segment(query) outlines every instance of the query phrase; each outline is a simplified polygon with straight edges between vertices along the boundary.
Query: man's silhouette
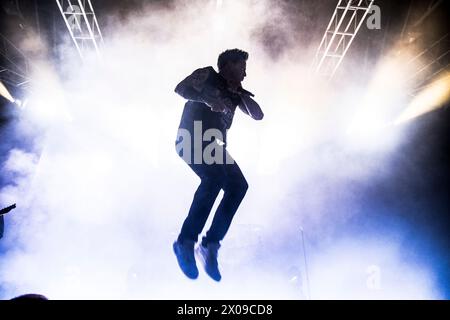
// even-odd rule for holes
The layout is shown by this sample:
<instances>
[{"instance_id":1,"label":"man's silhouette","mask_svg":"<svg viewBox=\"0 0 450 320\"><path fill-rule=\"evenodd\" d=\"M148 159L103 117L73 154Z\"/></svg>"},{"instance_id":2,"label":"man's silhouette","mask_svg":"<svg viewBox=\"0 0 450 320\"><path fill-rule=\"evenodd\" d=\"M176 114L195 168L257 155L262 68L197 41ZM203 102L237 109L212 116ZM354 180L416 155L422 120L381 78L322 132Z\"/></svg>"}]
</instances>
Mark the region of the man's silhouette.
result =
<instances>
[{"instance_id":1,"label":"man's silhouette","mask_svg":"<svg viewBox=\"0 0 450 320\"><path fill-rule=\"evenodd\" d=\"M202 181L196 191L187 217L184 222L177 240L173 246L179 265L187 277L195 280L198 276L198 270L196 266L194 255L194 246L204 227L213 205L221 189L225 192L216 212L210 228L195 251L206 271L214 280L220 281L221 277L218 267L217 256L221 241L227 232L234 216L248 188L247 182L239 167L226 150L227 141L226 134L231 125L235 111L237 107L256 120L261 120L264 115L259 106L252 98L253 94L243 89L241 83L246 75L246 62L248 58L248 53L238 49L230 49L220 54L218 60L218 73L210 66L196 70L176 86L175 92L188 100L185 104L179 128L179 132L176 143L177 152Z\"/></svg>"}]
</instances>

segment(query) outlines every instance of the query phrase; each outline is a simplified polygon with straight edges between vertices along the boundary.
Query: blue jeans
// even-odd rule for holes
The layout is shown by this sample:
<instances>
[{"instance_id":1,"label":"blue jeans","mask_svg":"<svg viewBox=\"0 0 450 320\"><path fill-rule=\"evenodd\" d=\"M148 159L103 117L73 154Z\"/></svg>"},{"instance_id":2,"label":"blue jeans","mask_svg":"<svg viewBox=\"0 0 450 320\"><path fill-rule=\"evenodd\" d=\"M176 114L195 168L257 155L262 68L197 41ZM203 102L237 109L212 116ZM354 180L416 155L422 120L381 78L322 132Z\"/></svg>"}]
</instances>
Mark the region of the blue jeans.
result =
<instances>
[{"instance_id":1,"label":"blue jeans","mask_svg":"<svg viewBox=\"0 0 450 320\"><path fill-rule=\"evenodd\" d=\"M200 184L196 191L187 217L184 222L178 237L178 241L189 240L198 241L198 236L202 231L205 225L215 201L221 189L224 191L223 197L216 211L210 228L202 240L202 245L206 246L209 242L219 242L223 239L229 228L236 212L248 189L248 184L237 163L234 160L233 163L213 164L197 164L187 163L194 172L201 180ZM224 156L231 158L224 147Z\"/></svg>"}]
</instances>

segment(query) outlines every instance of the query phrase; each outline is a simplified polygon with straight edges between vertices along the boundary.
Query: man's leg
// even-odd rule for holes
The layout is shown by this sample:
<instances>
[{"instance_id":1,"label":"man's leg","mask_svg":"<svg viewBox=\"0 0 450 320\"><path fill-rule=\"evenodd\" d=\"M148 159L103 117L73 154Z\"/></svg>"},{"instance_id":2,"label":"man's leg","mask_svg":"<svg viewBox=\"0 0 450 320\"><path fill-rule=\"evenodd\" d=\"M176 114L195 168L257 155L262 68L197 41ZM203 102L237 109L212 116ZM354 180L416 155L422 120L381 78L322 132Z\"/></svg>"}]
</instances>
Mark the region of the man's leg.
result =
<instances>
[{"instance_id":1,"label":"man's leg","mask_svg":"<svg viewBox=\"0 0 450 320\"><path fill-rule=\"evenodd\" d=\"M215 201L222 187L223 177L224 172L219 164L208 164L203 161L203 154L205 149L211 142L204 141L200 149L197 149L194 143L183 145L186 141L182 140L176 142L178 156L180 156L201 180L201 182L195 193L187 216L183 224L179 235L177 241L182 242L187 240L197 242L198 236L202 231L204 227ZM198 164L194 162L196 152L200 152L202 156L202 162ZM190 147L190 155L184 156L184 151Z\"/></svg>"},{"instance_id":2,"label":"man's leg","mask_svg":"<svg viewBox=\"0 0 450 320\"><path fill-rule=\"evenodd\" d=\"M189 165L200 178L201 182L195 193L188 215L184 222L180 233L178 237L178 241L191 240L195 242L198 240L198 236L202 231L217 197L222 187L220 183L220 172L216 166L217 165L209 165L204 164L200 165Z\"/></svg>"},{"instance_id":3,"label":"man's leg","mask_svg":"<svg viewBox=\"0 0 450 320\"><path fill-rule=\"evenodd\" d=\"M206 246L209 243L218 243L223 239L231 224L233 218L248 189L248 184L237 163L235 162L232 164L224 164L220 166L223 171L224 182L223 185L224 195L215 213L212 224L206 235L202 240L202 245Z\"/></svg>"},{"instance_id":4,"label":"man's leg","mask_svg":"<svg viewBox=\"0 0 450 320\"><path fill-rule=\"evenodd\" d=\"M221 281L221 274L218 265L218 251L220 247L220 242L224 237L228 230L235 214L248 189L248 185L238 165L234 161L233 164L224 164L220 166L222 173L224 195L214 216L211 227L196 250L197 255L204 267L207 274L213 279L217 281Z\"/></svg>"},{"instance_id":5,"label":"man's leg","mask_svg":"<svg viewBox=\"0 0 450 320\"><path fill-rule=\"evenodd\" d=\"M180 233L177 240L172 246L177 257L178 263L181 269L188 278L195 279L198 277L198 270L195 262L194 253L194 245L206 222L212 207L221 188L218 177L222 172L215 167L203 165L189 165L202 180L196 192L187 217L184 222Z\"/></svg>"}]
</instances>

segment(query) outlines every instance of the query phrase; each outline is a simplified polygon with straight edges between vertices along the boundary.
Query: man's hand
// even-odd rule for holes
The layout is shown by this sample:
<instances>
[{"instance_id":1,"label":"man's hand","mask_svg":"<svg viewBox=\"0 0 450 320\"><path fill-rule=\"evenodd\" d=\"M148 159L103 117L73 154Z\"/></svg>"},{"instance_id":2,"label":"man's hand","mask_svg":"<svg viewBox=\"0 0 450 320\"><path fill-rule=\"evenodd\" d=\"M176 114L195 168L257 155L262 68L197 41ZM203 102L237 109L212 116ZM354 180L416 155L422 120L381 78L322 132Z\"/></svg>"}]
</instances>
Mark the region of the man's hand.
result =
<instances>
[{"instance_id":1,"label":"man's hand","mask_svg":"<svg viewBox=\"0 0 450 320\"><path fill-rule=\"evenodd\" d=\"M249 95L245 94L241 94L241 102L239 105L242 111L246 113L256 120L262 120L264 116L264 115L260 107L257 102L252 99Z\"/></svg>"},{"instance_id":2,"label":"man's hand","mask_svg":"<svg viewBox=\"0 0 450 320\"><path fill-rule=\"evenodd\" d=\"M221 112L226 113L231 112L231 107L232 101L228 98L224 99L216 98L204 98L204 103L208 105L214 113L215 112Z\"/></svg>"}]
</instances>

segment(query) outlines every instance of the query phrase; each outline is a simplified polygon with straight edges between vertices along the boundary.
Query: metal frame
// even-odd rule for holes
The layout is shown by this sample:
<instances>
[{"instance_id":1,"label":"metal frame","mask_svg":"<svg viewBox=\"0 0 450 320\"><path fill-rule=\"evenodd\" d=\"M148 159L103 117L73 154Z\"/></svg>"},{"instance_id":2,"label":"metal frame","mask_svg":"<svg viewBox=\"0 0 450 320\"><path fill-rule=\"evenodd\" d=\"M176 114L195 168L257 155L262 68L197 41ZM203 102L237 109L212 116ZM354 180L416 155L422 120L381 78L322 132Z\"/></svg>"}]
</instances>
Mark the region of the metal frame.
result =
<instances>
[{"instance_id":1,"label":"metal frame","mask_svg":"<svg viewBox=\"0 0 450 320\"><path fill-rule=\"evenodd\" d=\"M417 71L412 74L407 81L417 81L411 95L413 95L429 85L429 82L438 77L441 73L448 72L450 64L448 62L448 58L444 59L449 55L450 51L447 40L449 33L447 33L432 44L427 48L408 61L407 64L410 64L416 61L421 57L425 57L427 62L423 65L417 68Z\"/></svg>"},{"instance_id":2,"label":"metal frame","mask_svg":"<svg viewBox=\"0 0 450 320\"><path fill-rule=\"evenodd\" d=\"M408 95L414 97L425 88L433 84L433 81L442 75L446 73L445 78L448 77L450 64L448 60L450 51L448 45L448 39L449 33L446 33L407 62L408 65L414 62L418 65L414 73L412 73L408 79L413 85L413 87ZM442 0L430 0L426 9L420 17L413 23L408 26L413 30L414 30L421 26L424 21L430 17L443 2ZM408 15L403 28L402 37L409 22ZM424 36L425 34L419 33L417 38Z\"/></svg>"},{"instance_id":3,"label":"metal frame","mask_svg":"<svg viewBox=\"0 0 450 320\"><path fill-rule=\"evenodd\" d=\"M100 58L100 46L103 42L103 37L92 5L91 0L55 0L57 4L66 26L78 52L81 58L84 59L84 52L89 49L94 49Z\"/></svg>"},{"instance_id":4,"label":"metal frame","mask_svg":"<svg viewBox=\"0 0 450 320\"><path fill-rule=\"evenodd\" d=\"M0 34L0 56L2 56L4 60L5 64L0 66L0 81L18 88L26 89L26 86L29 84L30 80L27 75L29 74L29 62L27 58L23 52L18 48L7 38L4 35Z\"/></svg>"},{"instance_id":5,"label":"metal frame","mask_svg":"<svg viewBox=\"0 0 450 320\"><path fill-rule=\"evenodd\" d=\"M413 25L413 28L418 27L430 14L434 12L437 7L442 3L442 0L431 0L426 11L424 13Z\"/></svg>"},{"instance_id":6,"label":"metal frame","mask_svg":"<svg viewBox=\"0 0 450 320\"><path fill-rule=\"evenodd\" d=\"M325 76L331 79L342 62L348 50L360 28L372 6L374 0L339 0L331 18L327 28L323 36L315 56L312 67L314 72Z\"/></svg>"}]
</instances>

